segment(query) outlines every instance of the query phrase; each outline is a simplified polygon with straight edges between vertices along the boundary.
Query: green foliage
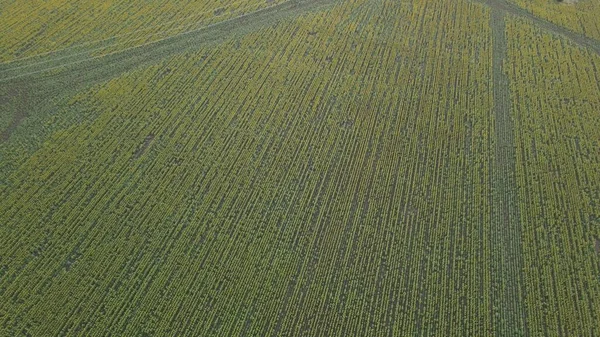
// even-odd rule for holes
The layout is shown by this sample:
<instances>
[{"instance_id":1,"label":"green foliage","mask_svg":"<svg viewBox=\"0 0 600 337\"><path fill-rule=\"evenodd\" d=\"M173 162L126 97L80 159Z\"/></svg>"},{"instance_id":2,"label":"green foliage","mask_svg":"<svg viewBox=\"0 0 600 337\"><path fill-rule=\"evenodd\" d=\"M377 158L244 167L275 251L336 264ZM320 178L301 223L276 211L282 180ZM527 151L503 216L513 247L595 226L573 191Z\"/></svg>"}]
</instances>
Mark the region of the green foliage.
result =
<instances>
[{"instance_id":1,"label":"green foliage","mask_svg":"<svg viewBox=\"0 0 600 337\"><path fill-rule=\"evenodd\" d=\"M597 334L600 258L593 248L598 236L598 159L598 58L515 21L493 21L489 7L469 1L411 1L349 0L318 8L323 2L306 0L313 10L278 18L262 26L248 25L229 37L226 25L205 34L222 34L228 37L173 53L165 39L160 61L121 64L127 52L114 45L100 52L86 49L80 66L104 62L115 70L92 68L68 77L71 67L40 64L18 69L4 63L4 74L37 73L0 82L0 93L37 87L46 95L31 103L27 116L0 145L0 335L231 336L376 336L385 335L462 336L562 334L575 335ZM183 10L170 13L168 2L155 2L138 10L156 16L157 22L188 15ZM9 101L0 123L4 129L17 106ZM40 46L27 50L32 55L47 49L48 36L39 36ZM102 73L79 88L68 81ZM140 26L152 17L131 15ZM74 34L72 30L53 34L59 40ZM142 47L134 58L152 58ZM115 33L107 26L94 39ZM261 8L279 3L249 2ZM290 14L302 4L292 2ZM495 40L506 28L505 40ZM513 217L505 228L505 213ZM187 3L209 8L215 4Z\"/></svg>"}]
</instances>

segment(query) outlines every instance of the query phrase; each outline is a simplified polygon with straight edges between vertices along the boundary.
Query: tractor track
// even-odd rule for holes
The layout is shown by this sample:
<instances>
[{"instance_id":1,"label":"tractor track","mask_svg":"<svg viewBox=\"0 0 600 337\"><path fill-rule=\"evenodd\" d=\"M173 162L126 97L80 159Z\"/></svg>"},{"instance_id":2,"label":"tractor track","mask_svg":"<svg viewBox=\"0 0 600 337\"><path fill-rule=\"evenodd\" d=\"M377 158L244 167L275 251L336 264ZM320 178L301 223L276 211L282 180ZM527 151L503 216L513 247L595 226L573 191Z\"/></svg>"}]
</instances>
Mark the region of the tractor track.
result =
<instances>
[{"instance_id":1,"label":"tractor track","mask_svg":"<svg viewBox=\"0 0 600 337\"><path fill-rule=\"evenodd\" d=\"M92 56L88 53L109 47L105 46L67 56L61 56L56 59L47 59L42 63L52 65L28 71L29 65L5 69L1 72L15 72L0 79L0 84L28 81L33 77L38 81L45 83L67 79L76 81L70 86L79 86L100 81L106 79L144 64L156 62L164 57L190 50L194 50L201 46L219 41L231 36L273 24L282 19L302 14L336 2L338 0L288 0L288 1L269 7L203 27L187 31L151 42L103 55ZM71 57L84 56L72 61ZM63 60L67 62L51 63ZM40 63L35 63L30 66L35 66ZM70 73L75 73L79 76L74 76ZM23 72L17 71L25 68Z\"/></svg>"},{"instance_id":2,"label":"tractor track","mask_svg":"<svg viewBox=\"0 0 600 337\"><path fill-rule=\"evenodd\" d=\"M492 11L501 11L507 14L525 19L536 26L546 31L562 37L583 48L587 49L595 54L600 55L600 41L586 36L568 29L562 26L553 23L537 16L531 13L515 4L511 3L506 0L472 0L472 1L486 5L492 9Z\"/></svg>"},{"instance_id":3,"label":"tractor track","mask_svg":"<svg viewBox=\"0 0 600 337\"><path fill-rule=\"evenodd\" d=\"M600 42L538 17L512 3L505 0L472 0L489 6L491 14L490 20L492 39L492 64L494 131L495 135L494 154L492 160L493 174L491 178L492 193L492 223L490 240L492 247L492 276L499 286L492 289L491 298L493 304L492 319L496 336L528 335L527 314L525 307L526 290L523 272L524 267L519 203L516 181L516 156L514 130L514 121L511 115L510 84L505 69L508 49L506 31L506 18L510 16L522 18L546 32L553 34L593 53L600 55Z\"/></svg>"},{"instance_id":4,"label":"tractor track","mask_svg":"<svg viewBox=\"0 0 600 337\"><path fill-rule=\"evenodd\" d=\"M492 243L492 277L497 280L498 287L492 289L492 302L494 306L493 319L496 335L502 336L517 335L526 332L522 274L523 264L520 215L517 199L515 168L516 157L514 139L514 125L510 112L511 106L509 80L504 70L504 66L507 56L507 45L505 27L505 12L493 10L491 14L492 50L492 70L494 111L494 128L495 138L492 175L492 221L490 242Z\"/></svg>"},{"instance_id":5,"label":"tractor track","mask_svg":"<svg viewBox=\"0 0 600 337\"><path fill-rule=\"evenodd\" d=\"M32 70L25 66L6 77L0 78L0 102L7 102L15 98L10 98L9 93L18 92L24 97L28 97L30 102L38 102L37 106L28 105L28 110L46 110L51 108L45 102L68 96L85 88L111 79L141 66L155 64L167 57L189 51L193 51L237 35L241 35L276 23L284 19L298 16L334 4L339 0L290 0L227 20L148 43L103 55L92 56L78 51L75 56L83 56L75 60L60 54L55 58L66 61L54 64L52 58L43 62L52 65ZM0 143L8 140L24 118L23 113L14 115L13 120L7 128L0 131ZM11 72L9 68L2 72Z\"/></svg>"}]
</instances>

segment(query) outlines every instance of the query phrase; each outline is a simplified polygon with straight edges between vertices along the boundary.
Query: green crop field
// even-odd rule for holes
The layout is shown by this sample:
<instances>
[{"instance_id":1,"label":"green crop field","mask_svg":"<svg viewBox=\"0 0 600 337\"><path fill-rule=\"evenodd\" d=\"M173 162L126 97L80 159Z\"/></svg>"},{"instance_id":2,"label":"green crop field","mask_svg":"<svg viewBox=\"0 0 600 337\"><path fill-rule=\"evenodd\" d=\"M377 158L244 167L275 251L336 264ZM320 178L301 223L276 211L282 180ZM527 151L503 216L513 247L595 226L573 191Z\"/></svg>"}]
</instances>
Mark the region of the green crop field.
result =
<instances>
[{"instance_id":1,"label":"green crop field","mask_svg":"<svg viewBox=\"0 0 600 337\"><path fill-rule=\"evenodd\" d=\"M600 8L594 0L556 2L543 0L334 0L38 1L0 1L0 336L600 336L600 55Z\"/></svg>"}]
</instances>

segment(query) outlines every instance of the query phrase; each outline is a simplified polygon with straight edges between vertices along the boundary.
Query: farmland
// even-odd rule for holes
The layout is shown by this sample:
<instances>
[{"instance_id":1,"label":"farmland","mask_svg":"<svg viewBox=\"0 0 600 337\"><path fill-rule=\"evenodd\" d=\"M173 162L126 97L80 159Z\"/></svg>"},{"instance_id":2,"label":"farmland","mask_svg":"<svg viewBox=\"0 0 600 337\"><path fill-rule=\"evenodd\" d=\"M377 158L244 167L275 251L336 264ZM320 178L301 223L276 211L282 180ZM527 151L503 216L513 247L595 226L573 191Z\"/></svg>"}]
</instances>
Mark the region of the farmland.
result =
<instances>
[{"instance_id":1,"label":"farmland","mask_svg":"<svg viewBox=\"0 0 600 337\"><path fill-rule=\"evenodd\" d=\"M517 1L491 0L426 1L340 0L145 2L101 1L0 2L3 33L0 41L0 336L561 336L600 336L600 114L600 43L592 28L580 29L565 22L586 19L567 12L540 14ZM583 0L568 10L598 10Z\"/></svg>"}]
</instances>

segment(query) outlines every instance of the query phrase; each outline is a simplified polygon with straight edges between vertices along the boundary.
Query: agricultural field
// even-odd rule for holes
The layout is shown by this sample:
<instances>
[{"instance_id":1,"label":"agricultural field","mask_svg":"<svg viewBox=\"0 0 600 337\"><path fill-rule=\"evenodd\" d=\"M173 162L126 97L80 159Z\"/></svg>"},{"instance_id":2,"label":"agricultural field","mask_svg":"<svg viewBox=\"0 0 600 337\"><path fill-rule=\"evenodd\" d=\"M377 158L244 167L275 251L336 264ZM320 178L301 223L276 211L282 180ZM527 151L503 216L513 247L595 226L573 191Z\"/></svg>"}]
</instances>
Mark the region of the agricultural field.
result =
<instances>
[{"instance_id":1,"label":"agricultural field","mask_svg":"<svg viewBox=\"0 0 600 337\"><path fill-rule=\"evenodd\" d=\"M158 1L56 1L0 2L1 31L0 62L0 336L600 336L600 102L600 42L593 33L563 25L559 16L543 17L507 0L389 0Z\"/></svg>"}]
</instances>

